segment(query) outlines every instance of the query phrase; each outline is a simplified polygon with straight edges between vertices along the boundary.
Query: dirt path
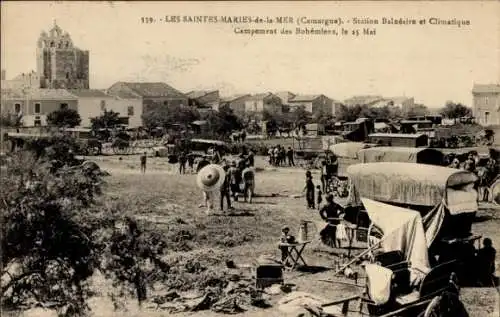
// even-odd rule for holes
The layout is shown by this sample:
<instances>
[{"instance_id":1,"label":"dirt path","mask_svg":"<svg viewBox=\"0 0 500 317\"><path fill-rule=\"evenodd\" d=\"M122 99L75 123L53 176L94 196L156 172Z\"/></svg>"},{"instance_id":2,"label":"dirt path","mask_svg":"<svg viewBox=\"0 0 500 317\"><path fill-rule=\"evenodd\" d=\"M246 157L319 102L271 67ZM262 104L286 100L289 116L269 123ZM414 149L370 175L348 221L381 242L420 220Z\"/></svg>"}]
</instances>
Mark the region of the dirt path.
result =
<instances>
[{"instance_id":1,"label":"dirt path","mask_svg":"<svg viewBox=\"0 0 500 317\"><path fill-rule=\"evenodd\" d=\"M280 219L296 231L300 220L305 219L321 223L317 211L306 210L304 198L293 198L289 196L300 194L304 184L304 171L297 168L274 168L266 167L265 171L257 173L256 192L266 197L256 197L253 204L236 203L235 208L249 212L260 219L268 216ZM111 178L123 178L140 186L142 181L164 175L178 182L179 186L188 187L196 193L195 185L195 175L177 175L176 167L166 163L164 159L152 159L148 161L148 169L146 175L141 175L138 164L138 159L132 156L124 158L120 161L115 158L106 158L98 162L101 167L111 173ZM299 290L323 296L330 299L335 299L359 292L359 288L347 287L340 285L318 282L319 279L331 279L332 271L327 271L315 274L286 273L285 278L287 283L299 284ZM498 311L500 300L495 289L491 288L464 288L462 292L462 298L471 316L488 317L499 316ZM478 219L482 220L473 224L473 231L493 240L493 244L500 250L500 209L496 206L481 204ZM278 254L274 240L265 240L259 244L251 244L234 247L230 251L236 263L246 263L262 254ZM334 265L332 256L327 252L313 252L313 247L308 247L304 253L305 258L310 265L326 266L330 267ZM164 312L149 311L137 312L132 302L129 312L119 313L123 317L169 316ZM270 316L282 316L276 306L267 310L257 309L238 315L251 317ZM109 303L101 302L95 302L94 311L100 312L94 316L117 316L109 310ZM176 314L176 316L222 316L209 311L204 311L194 314ZM184 208L190 208L197 203L199 198L195 197L195 202L186 201L178 202ZM258 166L266 166L263 159L259 159ZM497 259L497 273L500 273L500 263ZM279 232L270 232L271 237L279 235ZM278 197L269 197L277 193L282 194ZM314 179L318 183L318 176L315 172Z\"/></svg>"}]
</instances>

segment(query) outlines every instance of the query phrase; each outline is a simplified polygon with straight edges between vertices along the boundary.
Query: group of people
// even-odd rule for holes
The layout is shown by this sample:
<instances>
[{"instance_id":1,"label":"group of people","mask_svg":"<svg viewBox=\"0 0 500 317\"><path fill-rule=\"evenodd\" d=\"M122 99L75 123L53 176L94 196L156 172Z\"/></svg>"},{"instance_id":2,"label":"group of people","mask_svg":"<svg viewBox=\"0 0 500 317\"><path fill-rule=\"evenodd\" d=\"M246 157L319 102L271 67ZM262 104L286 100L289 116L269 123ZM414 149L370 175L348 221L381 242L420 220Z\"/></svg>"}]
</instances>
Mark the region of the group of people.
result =
<instances>
[{"instance_id":1,"label":"group of people","mask_svg":"<svg viewBox=\"0 0 500 317\"><path fill-rule=\"evenodd\" d=\"M321 174L320 179L321 185L315 185L313 179L312 173L310 171L306 171L306 180L304 189L306 200L306 205L308 209L320 209L323 201L323 195L325 194L332 193L332 189L331 182L334 176L336 176L338 172L338 164L337 157L332 153L327 152L325 158L322 162L321 167Z\"/></svg>"},{"instance_id":2,"label":"group of people","mask_svg":"<svg viewBox=\"0 0 500 317\"><path fill-rule=\"evenodd\" d=\"M243 150L239 157L238 161L234 160L230 162L225 159L224 158L220 164L222 168L224 177L219 188L219 195L220 211L224 211L224 204L226 205L228 210L234 210L232 203L238 201L239 196L243 196L243 201L246 202L251 203L254 195L255 185L254 153ZM208 190L204 190L204 203L199 207L206 207L206 214L212 214L213 210L213 203L215 192Z\"/></svg>"},{"instance_id":3,"label":"group of people","mask_svg":"<svg viewBox=\"0 0 500 317\"><path fill-rule=\"evenodd\" d=\"M288 164L288 166L295 166L294 159L294 152L292 148L288 146L288 149L285 149L285 147L281 145L276 145L275 147L271 148L268 150L269 162L272 166L284 166Z\"/></svg>"},{"instance_id":4,"label":"group of people","mask_svg":"<svg viewBox=\"0 0 500 317\"><path fill-rule=\"evenodd\" d=\"M451 168L463 169L476 174L479 180L476 185L476 188L479 192L479 200L488 200L488 191L485 189L490 186L493 181L500 174L500 159L498 151L494 149L490 149L489 156L486 160L482 160L476 151L472 151L467 154L461 162L460 156L449 156L448 160L452 162L447 166Z\"/></svg>"}]
</instances>

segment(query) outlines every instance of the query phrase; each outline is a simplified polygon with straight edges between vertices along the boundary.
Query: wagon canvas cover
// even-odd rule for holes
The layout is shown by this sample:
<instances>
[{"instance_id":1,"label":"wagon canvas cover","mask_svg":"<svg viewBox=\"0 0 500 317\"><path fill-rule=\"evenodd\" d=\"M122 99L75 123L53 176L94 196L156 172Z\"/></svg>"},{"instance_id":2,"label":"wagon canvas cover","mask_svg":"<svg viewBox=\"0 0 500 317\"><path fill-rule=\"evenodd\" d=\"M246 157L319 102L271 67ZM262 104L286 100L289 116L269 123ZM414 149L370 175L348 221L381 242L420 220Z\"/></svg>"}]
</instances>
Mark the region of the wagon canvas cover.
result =
<instances>
[{"instance_id":1,"label":"wagon canvas cover","mask_svg":"<svg viewBox=\"0 0 500 317\"><path fill-rule=\"evenodd\" d=\"M386 252L398 250L402 252L410 263L411 267L425 273L430 270L428 249L434 238L432 234L427 238L424 226L424 221L419 212L378 202L367 198L361 198L363 204L371 221L383 231L384 235L382 239L381 246ZM427 231L430 233L438 232L441 224L440 217L443 216L439 213L435 213L433 219L429 219Z\"/></svg>"},{"instance_id":2,"label":"wagon canvas cover","mask_svg":"<svg viewBox=\"0 0 500 317\"><path fill-rule=\"evenodd\" d=\"M347 172L350 182L350 191L349 202L354 205L360 205L360 196L383 202L420 206L436 207L444 202L450 214L470 213L478 211L477 194L473 187L477 177L472 173L462 170L423 164L391 162L356 164L348 167Z\"/></svg>"},{"instance_id":3,"label":"wagon canvas cover","mask_svg":"<svg viewBox=\"0 0 500 317\"><path fill-rule=\"evenodd\" d=\"M372 147L374 148L362 149L357 153L361 163L388 162L408 162L430 164L439 165L443 160L443 156L442 152L433 149L425 148L394 147L393 147Z\"/></svg>"},{"instance_id":4,"label":"wagon canvas cover","mask_svg":"<svg viewBox=\"0 0 500 317\"><path fill-rule=\"evenodd\" d=\"M358 142L343 142L345 143L340 143L330 146L330 150L338 157L357 159L358 157L358 152L363 149L371 146L369 145L364 143Z\"/></svg>"}]
</instances>

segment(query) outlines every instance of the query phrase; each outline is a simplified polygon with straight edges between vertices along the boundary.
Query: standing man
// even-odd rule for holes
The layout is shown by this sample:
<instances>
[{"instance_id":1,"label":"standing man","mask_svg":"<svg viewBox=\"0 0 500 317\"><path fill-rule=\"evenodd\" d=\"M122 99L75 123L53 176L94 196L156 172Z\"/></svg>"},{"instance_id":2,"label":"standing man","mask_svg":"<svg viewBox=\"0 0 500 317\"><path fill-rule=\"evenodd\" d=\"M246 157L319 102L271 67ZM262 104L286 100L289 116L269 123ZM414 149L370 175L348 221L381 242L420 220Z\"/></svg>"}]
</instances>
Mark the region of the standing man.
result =
<instances>
[{"instance_id":1,"label":"standing man","mask_svg":"<svg viewBox=\"0 0 500 317\"><path fill-rule=\"evenodd\" d=\"M280 163L279 160L280 149L279 146L276 146L273 151L273 156L275 164L275 166L279 166Z\"/></svg>"},{"instance_id":2,"label":"standing man","mask_svg":"<svg viewBox=\"0 0 500 317\"><path fill-rule=\"evenodd\" d=\"M237 166L235 161L231 161L231 166L228 171L230 181L231 197L232 195L234 201L238 201L238 194L240 191L239 185L240 187L241 180Z\"/></svg>"},{"instance_id":3,"label":"standing man","mask_svg":"<svg viewBox=\"0 0 500 317\"><path fill-rule=\"evenodd\" d=\"M187 157L186 159L186 154L183 150L179 155L179 173L181 174L185 174L186 165Z\"/></svg>"},{"instance_id":4,"label":"standing man","mask_svg":"<svg viewBox=\"0 0 500 317\"><path fill-rule=\"evenodd\" d=\"M288 159L288 165L291 166L295 166L293 157L294 155L293 151L291 147L289 147L286 154Z\"/></svg>"},{"instance_id":5,"label":"standing man","mask_svg":"<svg viewBox=\"0 0 500 317\"><path fill-rule=\"evenodd\" d=\"M215 193L220 190L222 186L226 176L224 169L220 166L215 164L209 164L201 169L198 173L196 181L198 187L202 190L204 199L202 204L198 207L206 207L206 215L212 215L214 205L213 205Z\"/></svg>"},{"instance_id":6,"label":"standing man","mask_svg":"<svg viewBox=\"0 0 500 317\"><path fill-rule=\"evenodd\" d=\"M223 213L224 200L226 200L228 210L232 210L234 208L231 206L230 193L230 175L231 174L227 173L229 169L229 164L225 163L223 168L226 173L224 180L220 189L220 209Z\"/></svg>"},{"instance_id":7,"label":"standing man","mask_svg":"<svg viewBox=\"0 0 500 317\"><path fill-rule=\"evenodd\" d=\"M254 165L255 159L255 155L253 151L254 150L250 150L248 155L247 157L247 161L249 165L253 167Z\"/></svg>"},{"instance_id":8,"label":"standing man","mask_svg":"<svg viewBox=\"0 0 500 317\"><path fill-rule=\"evenodd\" d=\"M242 172L242 176L244 184L244 199L246 203L247 201L251 204L254 193L255 185L255 171L250 162L247 162L247 166L246 167Z\"/></svg>"},{"instance_id":9,"label":"standing man","mask_svg":"<svg viewBox=\"0 0 500 317\"><path fill-rule=\"evenodd\" d=\"M146 170L147 157L146 152L142 152L144 153L140 156L141 169L141 173L144 174L145 174Z\"/></svg>"}]
</instances>

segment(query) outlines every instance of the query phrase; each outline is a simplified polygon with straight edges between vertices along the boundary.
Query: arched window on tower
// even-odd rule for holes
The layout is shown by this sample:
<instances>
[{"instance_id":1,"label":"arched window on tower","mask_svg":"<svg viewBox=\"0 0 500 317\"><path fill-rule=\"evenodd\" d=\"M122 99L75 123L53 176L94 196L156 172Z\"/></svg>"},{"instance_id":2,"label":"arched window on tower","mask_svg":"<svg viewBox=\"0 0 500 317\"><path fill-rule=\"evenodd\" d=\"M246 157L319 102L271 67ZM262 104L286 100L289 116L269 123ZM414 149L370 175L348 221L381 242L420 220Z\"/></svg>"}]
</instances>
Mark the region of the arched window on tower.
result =
<instances>
[{"instance_id":1,"label":"arched window on tower","mask_svg":"<svg viewBox=\"0 0 500 317\"><path fill-rule=\"evenodd\" d=\"M54 47L55 44L53 40L52 42L51 40L50 47Z\"/></svg>"},{"instance_id":2,"label":"arched window on tower","mask_svg":"<svg viewBox=\"0 0 500 317\"><path fill-rule=\"evenodd\" d=\"M61 49L62 48L62 44L60 41L58 44L58 48Z\"/></svg>"},{"instance_id":3,"label":"arched window on tower","mask_svg":"<svg viewBox=\"0 0 500 317\"><path fill-rule=\"evenodd\" d=\"M65 48L69 48L69 42L65 42Z\"/></svg>"}]
</instances>

